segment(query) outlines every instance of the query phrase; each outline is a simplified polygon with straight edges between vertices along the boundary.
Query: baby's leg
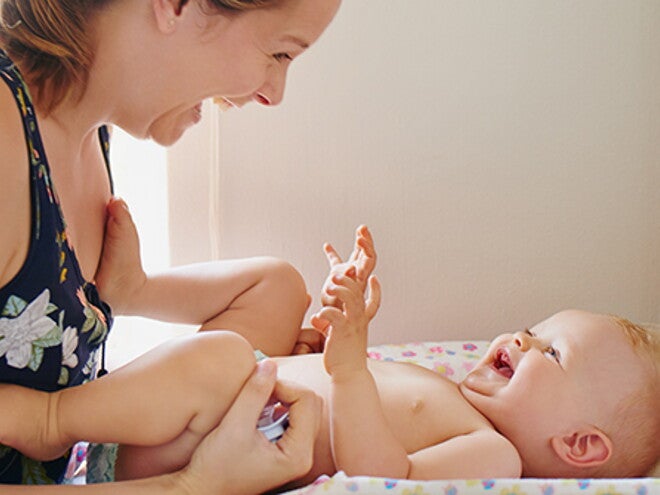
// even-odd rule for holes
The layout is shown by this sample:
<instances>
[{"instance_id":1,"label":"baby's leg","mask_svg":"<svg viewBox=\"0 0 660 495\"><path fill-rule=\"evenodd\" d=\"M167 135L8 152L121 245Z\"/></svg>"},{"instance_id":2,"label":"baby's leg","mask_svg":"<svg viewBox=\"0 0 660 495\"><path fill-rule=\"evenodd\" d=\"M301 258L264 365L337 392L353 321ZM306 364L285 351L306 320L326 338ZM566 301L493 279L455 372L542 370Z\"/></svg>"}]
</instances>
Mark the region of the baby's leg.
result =
<instances>
[{"instance_id":1,"label":"baby's leg","mask_svg":"<svg viewBox=\"0 0 660 495\"><path fill-rule=\"evenodd\" d=\"M205 435L219 423L255 366L255 360L251 346L242 337L230 332L204 332L166 343L125 366L91 383L62 391L58 406L61 431L71 437L97 443L111 442L128 445L120 448L116 474L118 479L143 477L172 471L187 464L195 448Z\"/></svg>"},{"instance_id":2,"label":"baby's leg","mask_svg":"<svg viewBox=\"0 0 660 495\"><path fill-rule=\"evenodd\" d=\"M238 287L243 287L242 291L234 296L225 309L202 326L200 330L230 329L242 335L256 348L271 356L288 355L292 352L301 329L303 319L310 302L305 283L299 272L290 264L272 257L256 257L226 262L216 262L204 269L218 270L218 278L224 278L233 291ZM229 289L223 293L232 293Z\"/></svg>"}]
</instances>

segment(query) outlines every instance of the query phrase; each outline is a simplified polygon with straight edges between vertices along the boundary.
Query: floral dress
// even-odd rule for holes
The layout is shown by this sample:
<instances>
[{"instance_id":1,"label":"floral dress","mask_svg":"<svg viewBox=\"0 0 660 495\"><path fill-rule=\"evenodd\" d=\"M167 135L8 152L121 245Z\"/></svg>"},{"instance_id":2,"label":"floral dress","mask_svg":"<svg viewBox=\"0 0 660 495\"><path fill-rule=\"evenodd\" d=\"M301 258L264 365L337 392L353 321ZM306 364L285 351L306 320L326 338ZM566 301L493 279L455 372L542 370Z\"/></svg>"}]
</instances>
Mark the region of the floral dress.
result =
<instances>
[{"instance_id":1,"label":"floral dress","mask_svg":"<svg viewBox=\"0 0 660 495\"><path fill-rule=\"evenodd\" d=\"M0 78L10 87L21 115L29 158L24 168L30 177L31 201L31 241L25 262L13 279L0 289L0 383L10 383L45 391L54 391L86 382L94 378L112 320L110 308L100 300L95 286L83 278L74 251L68 241L65 225L52 181L36 118L27 87L17 68L4 52L0 49ZM61 482L68 462L68 455L49 462L37 462L6 446L0 444L0 483L13 484L44 484ZM99 131L99 139L108 165L108 132L103 126Z\"/></svg>"}]
</instances>

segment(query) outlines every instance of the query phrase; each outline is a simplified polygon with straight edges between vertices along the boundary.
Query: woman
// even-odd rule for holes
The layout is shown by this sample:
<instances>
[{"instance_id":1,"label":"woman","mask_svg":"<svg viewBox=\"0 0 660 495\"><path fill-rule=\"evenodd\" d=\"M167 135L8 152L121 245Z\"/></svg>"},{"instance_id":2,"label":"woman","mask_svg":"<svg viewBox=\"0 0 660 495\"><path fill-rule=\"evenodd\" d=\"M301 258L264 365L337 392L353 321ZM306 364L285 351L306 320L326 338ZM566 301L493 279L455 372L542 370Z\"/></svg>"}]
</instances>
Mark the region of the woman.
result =
<instances>
[{"instance_id":1,"label":"woman","mask_svg":"<svg viewBox=\"0 0 660 495\"><path fill-rule=\"evenodd\" d=\"M137 237L132 230L115 226L126 205L113 197L107 161L109 123L119 126L138 138L150 138L164 145L173 143L200 119L201 101L213 96L225 106L239 107L253 100L265 105L277 105L282 99L288 65L318 38L337 11L339 0L12 0L2 0L0 34L0 136L0 214L5 220L0 245L0 381L49 392L93 380L113 314L130 314L201 325L201 330L230 329L241 333L255 347L273 355L290 353L296 341L308 300L302 277L288 264L267 257L186 267L148 277L141 268ZM310 461L314 421L304 422L300 413L318 407L311 393L282 386L292 403L290 424L297 425L283 452L255 437L253 423L275 382L273 365L266 363L246 382L239 400L254 407L254 418L228 416L197 448L189 465L173 475L113 486L111 492L178 493L247 493L260 492L296 476ZM14 484L61 482L67 458L54 451L33 456L54 461L38 462L14 449L0 446L0 482ZM0 384L0 443L6 444L12 422L29 422L41 412L17 407ZM87 486L85 490L103 492L103 486ZM258 480L244 474L259 470ZM50 489L67 492L67 486ZM105 390L101 380L95 389Z\"/></svg>"}]
</instances>

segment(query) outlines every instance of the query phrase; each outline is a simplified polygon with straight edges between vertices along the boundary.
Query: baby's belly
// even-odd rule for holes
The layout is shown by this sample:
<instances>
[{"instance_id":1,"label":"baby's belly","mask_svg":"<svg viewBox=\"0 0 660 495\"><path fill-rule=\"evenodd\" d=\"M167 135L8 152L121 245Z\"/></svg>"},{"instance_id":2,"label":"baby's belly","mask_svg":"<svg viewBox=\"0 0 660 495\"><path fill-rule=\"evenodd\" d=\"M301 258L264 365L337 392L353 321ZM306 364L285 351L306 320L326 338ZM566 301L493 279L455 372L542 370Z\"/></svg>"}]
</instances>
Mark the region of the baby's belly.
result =
<instances>
[{"instance_id":1,"label":"baby's belly","mask_svg":"<svg viewBox=\"0 0 660 495\"><path fill-rule=\"evenodd\" d=\"M390 428L409 454L463 433L471 427L485 420L468 405L462 397L456 385L437 374L417 366L401 363L369 361L369 368L377 384L382 406ZM324 371L322 356L318 354L278 359L280 378L297 382L309 387L322 397L325 402L319 435L316 439L313 469L294 486L310 483L323 474L333 475L337 470L332 458L330 439L328 408L329 377Z\"/></svg>"}]
</instances>

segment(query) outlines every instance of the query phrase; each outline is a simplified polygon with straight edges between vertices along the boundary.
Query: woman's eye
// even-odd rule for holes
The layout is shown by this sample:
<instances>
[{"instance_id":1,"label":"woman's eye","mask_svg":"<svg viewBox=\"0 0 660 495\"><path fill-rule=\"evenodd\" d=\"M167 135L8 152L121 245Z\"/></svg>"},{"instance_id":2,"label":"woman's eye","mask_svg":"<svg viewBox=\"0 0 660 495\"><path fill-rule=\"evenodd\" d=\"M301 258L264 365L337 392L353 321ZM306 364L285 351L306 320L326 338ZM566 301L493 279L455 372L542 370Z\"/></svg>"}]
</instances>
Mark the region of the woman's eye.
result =
<instances>
[{"instance_id":1,"label":"woman's eye","mask_svg":"<svg viewBox=\"0 0 660 495\"><path fill-rule=\"evenodd\" d=\"M292 61L292 57L287 53L277 53L273 55L273 58L279 62L284 61Z\"/></svg>"}]
</instances>

